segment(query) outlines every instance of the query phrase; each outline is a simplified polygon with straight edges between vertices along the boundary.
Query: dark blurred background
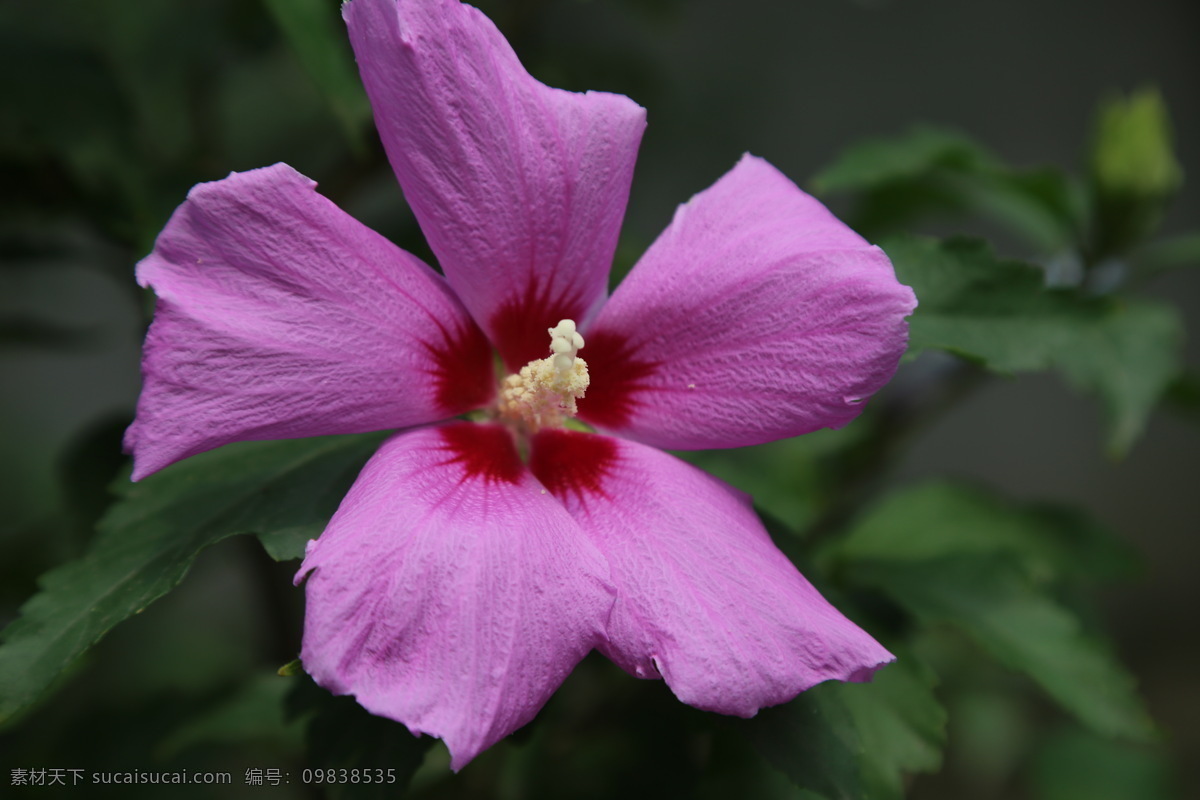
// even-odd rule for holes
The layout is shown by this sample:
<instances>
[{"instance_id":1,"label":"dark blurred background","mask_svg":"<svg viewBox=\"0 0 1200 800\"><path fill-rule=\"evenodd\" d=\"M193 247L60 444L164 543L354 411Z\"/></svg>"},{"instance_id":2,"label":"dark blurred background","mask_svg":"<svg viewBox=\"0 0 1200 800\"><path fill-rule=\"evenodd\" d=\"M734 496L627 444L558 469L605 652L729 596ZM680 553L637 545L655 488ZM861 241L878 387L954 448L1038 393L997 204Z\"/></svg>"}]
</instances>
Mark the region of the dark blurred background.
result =
<instances>
[{"instance_id":1,"label":"dark blurred background","mask_svg":"<svg viewBox=\"0 0 1200 800\"><path fill-rule=\"evenodd\" d=\"M117 443L137 397L139 348L149 302L133 282L133 267L192 183L284 160L312 178L342 207L416 253L429 257L385 162L350 72L316 69L304 55L304 32L287 34L277 0L137 0L7 0L0 8L0 437L0 621L10 620L42 571L81 552L121 462ZM924 0L484 0L478 4L500 25L531 72L552 86L624 92L650 111L618 260L627 267L665 225L678 204L714 181L746 151L765 157L802 185L844 147L864 137L896 134L921 121L964 131L1016 166L1053 165L1080 171L1098 102L1114 93L1157 85L1170 112L1186 183L1164 222L1166 234L1196 228L1200 215L1200 5L1191 0L1013 0L1003 3ZM1055 377L992 379L919 435L890 478L896 483L941 474L977 479L1018 498L1077 502L1135 544L1145 557L1144 577L1110 591L1104 601L1120 652L1135 674L1189 786L1200 792L1200 684L1197 680L1200 543L1200 430L1195 421L1160 411L1130 454L1117 462L1105 456L1100 410ZM50 738L89 714L92 725L159 690L186 698L159 710L163 720L244 672L293 649L299 631L280 631L264 611L263 582L286 583L287 573L230 541L204 555L181 589L108 638L78 681L46 707L37 735ZM1192 331L1200 324L1200 270L1159 277L1147 291L1180 306ZM127 740L118 754L135 765L162 743L163 723ZM950 796L946 778L921 779L915 796ZM1032 258L1011 240L993 239L1002 255ZM337 26L336 2L330 0L316 24ZM1200 366L1194 333L1185 348L1190 370Z\"/></svg>"}]
</instances>

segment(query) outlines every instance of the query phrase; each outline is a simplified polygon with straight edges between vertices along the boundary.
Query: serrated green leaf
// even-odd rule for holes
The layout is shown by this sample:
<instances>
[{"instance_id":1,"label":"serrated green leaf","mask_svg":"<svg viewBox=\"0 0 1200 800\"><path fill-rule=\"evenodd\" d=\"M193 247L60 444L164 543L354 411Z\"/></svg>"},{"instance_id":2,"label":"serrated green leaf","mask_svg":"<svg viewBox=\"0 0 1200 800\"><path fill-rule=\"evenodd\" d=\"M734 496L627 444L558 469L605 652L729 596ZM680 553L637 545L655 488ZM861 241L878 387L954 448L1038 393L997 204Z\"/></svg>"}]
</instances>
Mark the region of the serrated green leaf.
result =
<instances>
[{"instance_id":1,"label":"serrated green leaf","mask_svg":"<svg viewBox=\"0 0 1200 800\"><path fill-rule=\"evenodd\" d=\"M1053 519L1042 513L1025 514L943 487L928 487L895 495L869 513L829 554L848 582L882 591L924 624L954 624L1002 663L1031 677L1064 707L1101 734L1145 738L1152 734L1152 725L1134 689L1133 681L1102 642L1085 632L1078 618L1055 600L1046 579L1063 570L1071 551L1053 552L1081 535L1074 529L1046 548L1036 544L1037 533L1048 531ZM1040 565L1052 574L1040 574L1030 565ZM1019 531L1022 518L1031 530Z\"/></svg>"},{"instance_id":2,"label":"serrated green leaf","mask_svg":"<svg viewBox=\"0 0 1200 800\"><path fill-rule=\"evenodd\" d=\"M943 241L898 236L883 244L902 282L912 286L921 304L910 320L910 357L924 349L939 349L955 353L1001 373L1057 369L1079 388L1097 394L1106 408L1109 451L1123 454L1141 433L1148 416L1178 369L1182 327L1175 309L1163 304L1114 296L1087 296L1075 290L1045 288L1040 269L1019 262L999 260L978 240L956 238Z\"/></svg>"},{"instance_id":3,"label":"serrated green leaf","mask_svg":"<svg viewBox=\"0 0 1200 800\"><path fill-rule=\"evenodd\" d=\"M40 579L41 591L23 606L21 616L4 631L0 654L0 725L8 722L36 701L58 676L117 624L138 612L180 583L200 550L231 535L308 526L331 515L357 469L376 448L385 434L237 444L197 456L133 485L122 479L115 488L121 498L99 523L97 536L87 556L52 570Z\"/></svg>"},{"instance_id":4,"label":"serrated green leaf","mask_svg":"<svg viewBox=\"0 0 1200 800\"><path fill-rule=\"evenodd\" d=\"M351 144L359 148L363 145L365 125L371 116L370 106L354 65L345 34L336 14L336 4L323 0L263 0L286 37L297 56L325 96Z\"/></svg>"}]
</instances>

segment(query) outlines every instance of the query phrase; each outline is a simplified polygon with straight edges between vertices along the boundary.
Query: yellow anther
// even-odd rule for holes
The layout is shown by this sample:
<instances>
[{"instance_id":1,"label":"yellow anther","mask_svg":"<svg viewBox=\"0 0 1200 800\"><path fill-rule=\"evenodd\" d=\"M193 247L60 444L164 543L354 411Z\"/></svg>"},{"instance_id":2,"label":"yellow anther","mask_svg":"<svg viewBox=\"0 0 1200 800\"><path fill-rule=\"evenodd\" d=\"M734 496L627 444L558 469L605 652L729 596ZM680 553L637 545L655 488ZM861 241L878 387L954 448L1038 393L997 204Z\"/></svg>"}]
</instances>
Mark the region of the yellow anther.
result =
<instances>
[{"instance_id":1,"label":"yellow anther","mask_svg":"<svg viewBox=\"0 0 1200 800\"><path fill-rule=\"evenodd\" d=\"M576 355L584 345L583 337L577 332L574 321L567 319L547 331L551 338L550 349L551 355L546 358L532 361L515 374L507 376L502 384L499 408L501 417L524 424L532 433L542 428L560 426L565 418L577 414L576 400L584 396L590 381L585 361Z\"/></svg>"}]
</instances>

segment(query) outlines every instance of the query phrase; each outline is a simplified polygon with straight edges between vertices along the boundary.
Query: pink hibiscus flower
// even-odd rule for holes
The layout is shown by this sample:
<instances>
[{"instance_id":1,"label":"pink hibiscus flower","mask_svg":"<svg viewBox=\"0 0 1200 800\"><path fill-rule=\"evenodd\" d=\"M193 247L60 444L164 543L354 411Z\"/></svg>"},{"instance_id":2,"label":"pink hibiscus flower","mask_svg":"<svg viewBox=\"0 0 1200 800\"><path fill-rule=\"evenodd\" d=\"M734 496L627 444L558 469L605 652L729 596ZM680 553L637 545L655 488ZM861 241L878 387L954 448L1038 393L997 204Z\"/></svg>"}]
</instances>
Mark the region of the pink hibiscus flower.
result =
<instances>
[{"instance_id":1,"label":"pink hibiscus flower","mask_svg":"<svg viewBox=\"0 0 1200 800\"><path fill-rule=\"evenodd\" d=\"M663 679L681 701L705 709L747 717L825 680L864 680L893 656L826 602L773 545L745 495L656 448L722 448L754 444L848 423L893 373L905 346L913 293L896 281L889 261L766 162L748 155L714 185L685 204L610 299L605 289L646 114L625 96L553 90L530 77L489 19L455 0L350 0L343 12L387 155L446 278L341 212L291 167L280 164L197 186L171 218L137 275L159 298L145 347L143 392L127 439L137 479L193 454L236 441L399 429L369 461L299 570L308 595L302 662L318 684L449 745L455 769L532 718L579 660L595 647L636 677ZM509 377L493 373L493 347ZM602 433L584 432L572 414Z\"/></svg>"}]
</instances>

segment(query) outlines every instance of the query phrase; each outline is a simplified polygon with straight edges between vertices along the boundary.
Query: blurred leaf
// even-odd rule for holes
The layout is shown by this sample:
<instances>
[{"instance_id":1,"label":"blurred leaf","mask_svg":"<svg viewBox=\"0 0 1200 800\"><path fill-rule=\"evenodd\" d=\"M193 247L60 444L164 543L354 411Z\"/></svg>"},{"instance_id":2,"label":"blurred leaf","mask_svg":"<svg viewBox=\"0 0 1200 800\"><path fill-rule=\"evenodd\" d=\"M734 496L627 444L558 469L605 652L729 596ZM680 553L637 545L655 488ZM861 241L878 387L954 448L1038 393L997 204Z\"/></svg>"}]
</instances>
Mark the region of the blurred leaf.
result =
<instances>
[{"instance_id":1,"label":"blurred leaf","mask_svg":"<svg viewBox=\"0 0 1200 800\"><path fill-rule=\"evenodd\" d=\"M960 178L955 184L970 208L990 217L1044 251L1054 252L1075 247L1085 225L1085 201L1082 190L1061 170L1051 167L1023 169L999 168Z\"/></svg>"},{"instance_id":2,"label":"blurred leaf","mask_svg":"<svg viewBox=\"0 0 1200 800\"><path fill-rule=\"evenodd\" d=\"M71 3L51 14L37 4L5 4L16 11L0 28L0 94L13 104L0 121L0 168L13 175L21 191L9 198L0 185L0 201L41 222L47 210L64 206L72 214L88 218L117 240L134 241L136 228L153 216L154 190L170 170L162 157L180 158L190 146L197 127L188 106L192 94L184 83L185 74L204 75L209 70L185 62L196 54L212 55L218 48L199 40L203 21L216 15L165 0L132 4Z\"/></svg>"},{"instance_id":3,"label":"blurred leaf","mask_svg":"<svg viewBox=\"0 0 1200 800\"><path fill-rule=\"evenodd\" d=\"M350 144L358 149L363 146L365 125L371 116L371 109L355 67L344 28L336 11L336 4L325 0L263 0L300 60L327 99Z\"/></svg>"},{"instance_id":4,"label":"blurred leaf","mask_svg":"<svg viewBox=\"0 0 1200 800\"><path fill-rule=\"evenodd\" d=\"M1130 257L1140 275L1146 278L1178 268L1200 267L1200 233L1191 233L1153 242L1134 251Z\"/></svg>"},{"instance_id":5,"label":"blurred leaf","mask_svg":"<svg viewBox=\"0 0 1200 800\"><path fill-rule=\"evenodd\" d=\"M1144 739L1152 734L1152 726L1135 692L1133 680L1116 661L1107 647L1084 633L1078 619L1033 584L1010 559L997 558L987 561L975 556L949 556L895 567L891 562L863 561L850 571L853 580L885 591L926 624L950 623L956 625L1005 665L1028 674L1065 708L1100 733Z\"/></svg>"},{"instance_id":6,"label":"blurred leaf","mask_svg":"<svg viewBox=\"0 0 1200 800\"><path fill-rule=\"evenodd\" d=\"M898 800L903 797L904 775L939 768L945 736L946 713L933 694L934 675L914 658L902 655L897 662L885 667L867 684L828 682L808 690L789 703L762 711L752 720L732 722L775 767L787 775L798 786L829 800Z\"/></svg>"},{"instance_id":7,"label":"blurred leaf","mask_svg":"<svg viewBox=\"0 0 1200 800\"><path fill-rule=\"evenodd\" d=\"M831 484L836 484L843 476L829 466L832 458L864 443L871 429L865 425L850 425L837 430L825 429L803 436L729 450L677 451L673 454L753 495L755 505L793 530L801 530L807 527L821 510L821 503L829 498Z\"/></svg>"},{"instance_id":8,"label":"blurred leaf","mask_svg":"<svg viewBox=\"0 0 1200 800\"><path fill-rule=\"evenodd\" d=\"M187 720L162 742L158 749L158 757L171 760L188 748L210 744L240 744L256 742L267 742L298 746L301 738L299 726L294 723L285 723L283 701L293 684L277 675L269 674L250 682L224 701L208 708L203 714Z\"/></svg>"},{"instance_id":9,"label":"blurred leaf","mask_svg":"<svg viewBox=\"0 0 1200 800\"><path fill-rule=\"evenodd\" d=\"M334 696L318 686L307 676L298 676L289 680L294 686L284 702L288 719L308 718L306 733L307 763L312 768L369 771L373 777L381 768L385 770L385 782L355 783L325 783L329 798L344 798L393 798L402 795L428 750L436 740L427 736L414 736L403 724L368 713L350 696ZM394 782L387 782L387 772L393 772Z\"/></svg>"},{"instance_id":10,"label":"blurred leaf","mask_svg":"<svg viewBox=\"0 0 1200 800\"><path fill-rule=\"evenodd\" d=\"M1174 790L1170 767L1164 754L1126 743L1098 737L1085 731L1070 730L1058 732L1039 748L1033 768L1034 797L1040 800L1167 800L1181 796Z\"/></svg>"},{"instance_id":11,"label":"blurred leaf","mask_svg":"<svg viewBox=\"0 0 1200 800\"><path fill-rule=\"evenodd\" d=\"M6 723L37 700L52 682L115 625L140 611L180 583L200 550L232 534L314 526L329 518L356 471L376 447L384 434L237 444L196 456L136 484L120 481L115 487L121 498L99 523L97 537L87 556L52 570L40 579L41 591L23 606L22 615L4 631L0 654L0 673L7 677L0 689L0 724Z\"/></svg>"},{"instance_id":12,"label":"blurred leaf","mask_svg":"<svg viewBox=\"0 0 1200 800\"><path fill-rule=\"evenodd\" d=\"M80 181L86 183L99 179L97 173L121 165L107 163L115 158L116 140L129 129L123 115L126 109L111 70L102 57L89 48L73 42L59 41L28 31L19 19L10 27L0 27L0 86L6 105L5 114L0 117L0 157L17 161L42 155L62 154L67 161L81 170Z\"/></svg>"},{"instance_id":13,"label":"blurred leaf","mask_svg":"<svg viewBox=\"0 0 1200 800\"><path fill-rule=\"evenodd\" d=\"M304 674L303 665L298 657L279 667L276 673L278 677L289 677Z\"/></svg>"},{"instance_id":14,"label":"blurred leaf","mask_svg":"<svg viewBox=\"0 0 1200 800\"><path fill-rule=\"evenodd\" d=\"M1099 260L1124 251L1152 232L1157 226L1166 203L1182 184L1182 172L1174 154L1170 124L1165 105L1157 90L1150 88L1134 93L1127 98L1116 97L1102 105L1096 123L1088 172L1096 198L1096 217L1094 227L1093 260Z\"/></svg>"},{"instance_id":15,"label":"blurred leaf","mask_svg":"<svg viewBox=\"0 0 1200 800\"><path fill-rule=\"evenodd\" d=\"M1200 375L1193 372L1187 372L1179 376L1170 386L1165 398L1172 409L1185 417L1200 423Z\"/></svg>"},{"instance_id":16,"label":"blurred leaf","mask_svg":"<svg viewBox=\"0 0 1200 800\"><path fill-rule=\"evenodd\" d=\"M953 730L947 770L968 778L958 796L996 795L995 788L1009 784L1018 765L1028 760L1030 746L1045 716L1036 700L1021 681L1021 676L1007 672L999 665L987 662L987 654L962 647L966 642L958 642L960 650L947 661L945 651L937 652L955 632L948 630L935 630L922 637L922 647L928 649L932 643L932 656L946 677L946 699Z\"/></svg>"},{"instance_id":17,"label":"blurred leaf","mask_svg":"<svg viewBox=\"0 0 1200 800\"><path fill-rule=\"evenodd\" d=\"M839 557L854 560L882 559L919 562L950 555L967 555L984 559L991 556L1010 557L1020 562L1029 577L1039 582L1079 578L1104 579L1127 577L1140 559L1133 547L1076 511L1063 507L1043 505L1016 506L978 488L934 481L891 495L834 547Z\"/></svg>"},{"instance_id":18,"label":"blurred leaf","mask_svg":"<svg viewBox=\"0 0 1200 800\"><path fill-rule=\"evenodd\" d=\"M942 749L945 744L947 713L932 692L937 680L932 672L913 656L901 652L896 662L880 670L869 684L834 684L833 688L850 712L862 744L859 758L872 790L868 797L900 798L904 796L904 775L920 772L935 772L942 764Z\"/></svg>"},{"instance_id":19,"label":"blurred leaf","mask_svg":"<svg viewBox=\"0 0 1200 800\"><path fill-rule=\"evenodd\" d=\"M917 127L899 136L866 140L845 150L834 163L811 180L816 194L854 193L858 204L849 219L853 227L873 238L900 230L931 214L983 213L1045 250L1056 251L1072 244L1083 224L1084 203L1080 192L1061 171L1049 168L1015 170L1006 166L990 152L962 134L931 127Z\"/></svg>"},{"instance_id":20,"label":"blurred leaf","mask_svg":"<svg viewBox=\"0 0 1200 800\"><path fill-rule=\"evenodd\" d=\"M970 138L956 132L918 125L906 133L892 137L867 139L845 149L834 162L811 180L812 189L819 194L867 191L890 182L921 177L938 168L968 171L998 166L994 157Z\"/></svg>"},{"instance_id":21,"label":"blurred leaf","mask_svg":"<svg viewBox=\"0 0 1200 800\"><path fill-rule=\"evenodd\" d=\"M258 533L259 540L271 558L277 561L295 560L303 558L307 542L318 537L324 528L328 518L294 526L284 527ZM357 467L352 468L357 474Z\"/></svg>"},{"instance_id":22,"label":"blurred leaf","mask_svg":"<svg viewBox=\"0 0 1200 800\"><path fill-rule=\"evenodd\" d=\"M88 34L109 65L130 113L130 134L137 146L131 155L135 164L150 162L160 166L177 163L196 147L198 136L204 133L204 121L200 119L196 105L198 90L218 62L217 54L227 54L231 31L218 14L201 4L181 4L167 0L142 0L137 3L121 3L105 7Z\"/></svg>"},{"instance_id":23,"label":"blurred leaf","mask_svg":"<svg viewBox=\"0 0 1200 800\"><path fill-rule=\"evenodd\" d=\"M0 170L7 176L0 184L0 207L6 219L25 217L43 223L47 212L89 212L97 219L130 214L143 176L130 146L131 131L126 114L127 108L110 66L100 54L78 44L45 39L25 29L19 20L13 29L0 24L0 96L4 97L5 111L0 117Z\"/></svg>"},{"instance_id":24,"label":"blurred leaf","mask_svg":"<svg viewBox=\"0 0 1200 800\"><path fill-rule=\"evenodd\" d=\"M1067 570L1072 552L1081 552L1086 561L1097 548L1107 551L1109 543L1098 544L1090 533L1074 529L1050 537L1057 540L1048 546L1040 544L1038 532L1050 532L1053 517L1004 506L971 492L935 484L893 494L858 523L829 553L848 581L884 592L926 625L948 623L958 627L1004 664L1029 675L1065 708L1102 734L1145 739L1152 734L1152 725L1134 689L1134 683L1103 643L1085 633L1079 619L1054 599L1047 579Z\"/></svg>"},{"instance_id":25,"label":"blurred leaf","mask_svg":"<svg viewBox=\"0 0 1200 800\"><path fill-rule=\"evenodd\" d=\"M825 800L866 800L866 778L858 760L863 748L850 711L833 683L824 683L810 689L789 703L762 710L751 720L733 722L773 766L783 772L798 786L814 793Z\"/></svg>"},{"instance_id":26,"label":"blurred leaf","mask_svg":"<svg viewBox=\"0 0 1200 800\"><path fill-rule=\"evenodd\" d=\"M944 241L898 237L883 243L901 281L913 287L920 304L910 321L909 356L929 348L946 350L1003 373L1058 369L1078 388L1097 394L1105 405L1108 427L1108 447L1115 454L1123 454L1137 438L1155 404L1178 371L1182 329L1176 310L1164 304L1113 296L1087 296L1076 290L1046 289L1040 269L1019 262L998 260L981 241L957 238Z\"/></svg>"}]
</instances>

